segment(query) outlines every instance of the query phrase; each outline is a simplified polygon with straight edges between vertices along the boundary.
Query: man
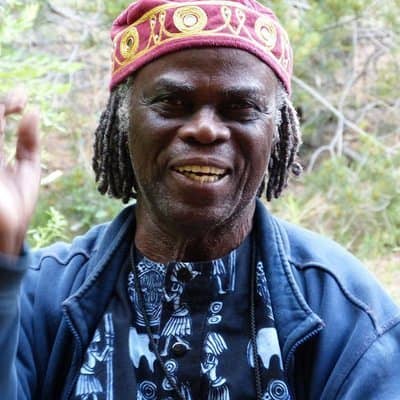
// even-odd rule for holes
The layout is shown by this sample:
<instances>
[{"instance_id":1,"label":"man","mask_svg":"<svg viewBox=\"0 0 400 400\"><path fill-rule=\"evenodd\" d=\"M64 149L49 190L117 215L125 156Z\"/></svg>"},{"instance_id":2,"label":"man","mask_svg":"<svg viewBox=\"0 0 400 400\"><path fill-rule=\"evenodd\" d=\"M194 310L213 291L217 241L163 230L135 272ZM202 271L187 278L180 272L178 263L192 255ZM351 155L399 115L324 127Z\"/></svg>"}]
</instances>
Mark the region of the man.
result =
<instances>
[{"instance_id":1,"label":"man","mask_svg":"<svg viewBox=\"0 0 400 400\"><path fill-rule=\"evenodd\" d=\"M272 217L256 197L278 197L286 185L289 172L300 172L296 159L300 138L298 120L289 98L292 57L287 35L271 11L253 0L229 1L220 0L200 1L137 0L113 23L113 71L110 100L96 132L94 167L101 192L127 201L136 196L136 205L125 208L113 222L95 228L69 245L58 244L29 255L21 248L37 192L39 170L37 113L25 114L19 127L15 166L2 165L0 211L0 313L1 333L0 390L3 399L277 399L400 399L400 311L353 257L331 241ZM0 108L1 125L4 129L5 115L22 110L24 99L16 98Z\"/></svg>"}]
</instances>

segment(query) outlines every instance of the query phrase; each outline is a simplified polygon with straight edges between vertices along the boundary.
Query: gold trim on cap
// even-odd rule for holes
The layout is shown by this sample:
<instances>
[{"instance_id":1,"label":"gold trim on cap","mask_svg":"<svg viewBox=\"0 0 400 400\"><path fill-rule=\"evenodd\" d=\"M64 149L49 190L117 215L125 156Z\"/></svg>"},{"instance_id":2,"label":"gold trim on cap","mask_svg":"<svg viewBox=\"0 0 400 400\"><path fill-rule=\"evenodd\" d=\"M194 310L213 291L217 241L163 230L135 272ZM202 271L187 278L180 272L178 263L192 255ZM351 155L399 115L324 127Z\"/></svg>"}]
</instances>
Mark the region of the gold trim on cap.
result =
<instances>
[{"instance_id":1,"label":"gold trim on cap","mask_svg":"<svg viewBox=\"0 0 400 400\"><path fill-rule=\"evenodd\" d=\"M203 30L207 24L208 20L207 15L204 10L199 7L195 6L184 6L176 9L173 16L173 20L175 25L179 31L192 34L197 33Z\"/></svg>"},{"instance_id":2,"label":"gold trim on cap","mask_svg":"<svg viewBox=\"0 0 400 400\"><path fill-rule=\"evenodd\" d=\"M248 28L246 24L253 14L253 10L250 10L241 4L231 1L222 0L213 2L214 5L219 4L221 21L217 26L207 29L209 18L203 7L209 6L209 1L203 1L176 3L172 2L155 7L144 14L132 24L117 34L114 39L115 51L113 55L113 75L119 73L125 66L138 59L159 46L188 37L199 37L232 38L241 40L253 45L263 52L267 52L286 72L290 66L290 46L284 30L278 32L279 26L277 22L266 15L260 16L253 25L254 31ZM278 33L282 33L282 53L278 56L272 52L278 41ZM141 24L148 24L148 34L144 37L140 37L137 27ZM171 26L166 27L166 17L169 10L173 11ZM235 14L237 23L232 22Z\"/></svg>"},{"instance_id":3,"label":"gold trim on cap","mask_svg":"<svg viewBox=\"0 0 400 400\"><path fill-rule=\"evenodd\" d=\"M265 45L268 50L272 50L275 46L277 41L277 31L276 27L271 20L263 16L258 18L255 24L255 31L258 37Z\"/></svg>"},{"instance_id":4,"label":"gold trim on cap","mask_svg":"<svg viewBox=\"0 0 400 400\"><path fill-rule=\"evenodd\" d=\"M130 26L124 32L121 38L120 47L120 52L123 57L130 60L134 57L138 49L139 45L139 35L137 30L134 26Z\"/></svg>"}]
</instances>

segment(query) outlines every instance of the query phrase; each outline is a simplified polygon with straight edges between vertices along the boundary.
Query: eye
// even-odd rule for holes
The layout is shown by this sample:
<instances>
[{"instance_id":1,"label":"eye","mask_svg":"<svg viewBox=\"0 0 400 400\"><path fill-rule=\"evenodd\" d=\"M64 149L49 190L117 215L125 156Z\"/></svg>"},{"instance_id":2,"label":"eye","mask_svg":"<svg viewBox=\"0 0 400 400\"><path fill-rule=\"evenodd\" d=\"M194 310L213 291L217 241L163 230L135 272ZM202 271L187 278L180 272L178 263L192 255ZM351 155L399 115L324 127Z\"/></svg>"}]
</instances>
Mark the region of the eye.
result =
<instances>
[{"instance_id":1,"label":"eye","mask_svg":"<svg viewBox=\"0 0 400 400\"><path fill-rule=\"evenodd\" d=\"M158 102L165 105L177 107L183 107L184 105L184 101L179 97L175 95L167 95L160 98L159 98Z\"/></svg>"},{"instance_id":2,"label":"eye","mask_svg":"<svg viewBox=\"0 0 400 400\"><path fill-rule=\"evenodd\" d=\"M235 99L227 102L223 105L223 109L222 111L226 118L234 120L243 121L243 122L252 121L260 117L261 113L261 108L256 102L246 99Z\"/></svg>"},{"instance_id":3,"label":"eye","mask_svg":"<svg viewBox=\"0 0 400 400\"><path fill-rule=\"evenodd\" d=\"M228 105L231 109L238 110L242 110L255 109L255 107L252 103L244 101L235 101L237 102L233 102Z\"/></svg>"},{"instance_id":4,"label":"eye","mask_svg":"<svg viewBox=\"0 0 400 400\"><path fill-rule=\"evenodd\" d=\"M183 96L178 95L174 94L164 94L166 95L161 95L156 98L151 102L152 106L158 113L164 117L169 118L178 117L184 115L190 108L189 102L185 100Z\"/></svg>"}]
</instances>

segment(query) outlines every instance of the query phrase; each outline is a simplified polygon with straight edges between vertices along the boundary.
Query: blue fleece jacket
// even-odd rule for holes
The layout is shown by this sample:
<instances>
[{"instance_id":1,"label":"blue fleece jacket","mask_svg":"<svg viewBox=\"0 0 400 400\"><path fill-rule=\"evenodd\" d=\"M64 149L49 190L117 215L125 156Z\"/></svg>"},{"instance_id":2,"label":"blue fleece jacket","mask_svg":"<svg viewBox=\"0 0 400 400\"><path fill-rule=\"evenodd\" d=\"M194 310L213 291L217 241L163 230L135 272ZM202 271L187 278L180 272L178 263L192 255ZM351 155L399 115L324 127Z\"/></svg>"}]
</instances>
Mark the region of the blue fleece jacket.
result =
<instances>
[{"instance_id":1,"label":"blue fleece jacket","mask_svg":"<svg viewBox=\"0 0 400 400\"><path fill-rule=\"evenodd\" d=\"M302 400L391 400L400 399L400 310L356 259L336 244L320 236L277 219L270 215L262 204L258 201L254 227L258 246L266 272L287 378L294 398ZM135 229L134 207L128 207L110 224L97 226L69 245L60 243L34 253L17 261L4 257L0 258L0 398L6 400L26 400L31 399L66 400L72 395L87 346L112 294L121 266L128 261L128 253Z\"/></svg>"}]
</instances>

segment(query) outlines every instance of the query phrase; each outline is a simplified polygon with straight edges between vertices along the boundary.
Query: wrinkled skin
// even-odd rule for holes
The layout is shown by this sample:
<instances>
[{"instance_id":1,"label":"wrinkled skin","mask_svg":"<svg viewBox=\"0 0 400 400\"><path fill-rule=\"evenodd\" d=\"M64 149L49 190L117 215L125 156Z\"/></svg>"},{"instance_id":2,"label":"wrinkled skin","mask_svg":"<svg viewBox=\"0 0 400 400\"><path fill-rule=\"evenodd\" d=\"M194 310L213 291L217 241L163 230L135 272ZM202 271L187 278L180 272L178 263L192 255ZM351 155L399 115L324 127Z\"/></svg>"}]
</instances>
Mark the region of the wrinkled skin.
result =
<instances>
[{"instance_id":1,"label":"wrinkled skin","mask_svg":"<svg viewBox=\"0 0 400 400\"><path fill-rule=\"evenodd\" d=\"M208 49L210 48L185 50L167 55L144 66L134 77L131 107L131 127L129 146L138 188L136 246L148 257L161 262L172 260L204 260L220 257L239 245L251 229L256 196L266 171L275 133L276 96L278 85L277 79L269 67L254 56L241 50L226 48Z\"/></svg>"}]
</instances>

